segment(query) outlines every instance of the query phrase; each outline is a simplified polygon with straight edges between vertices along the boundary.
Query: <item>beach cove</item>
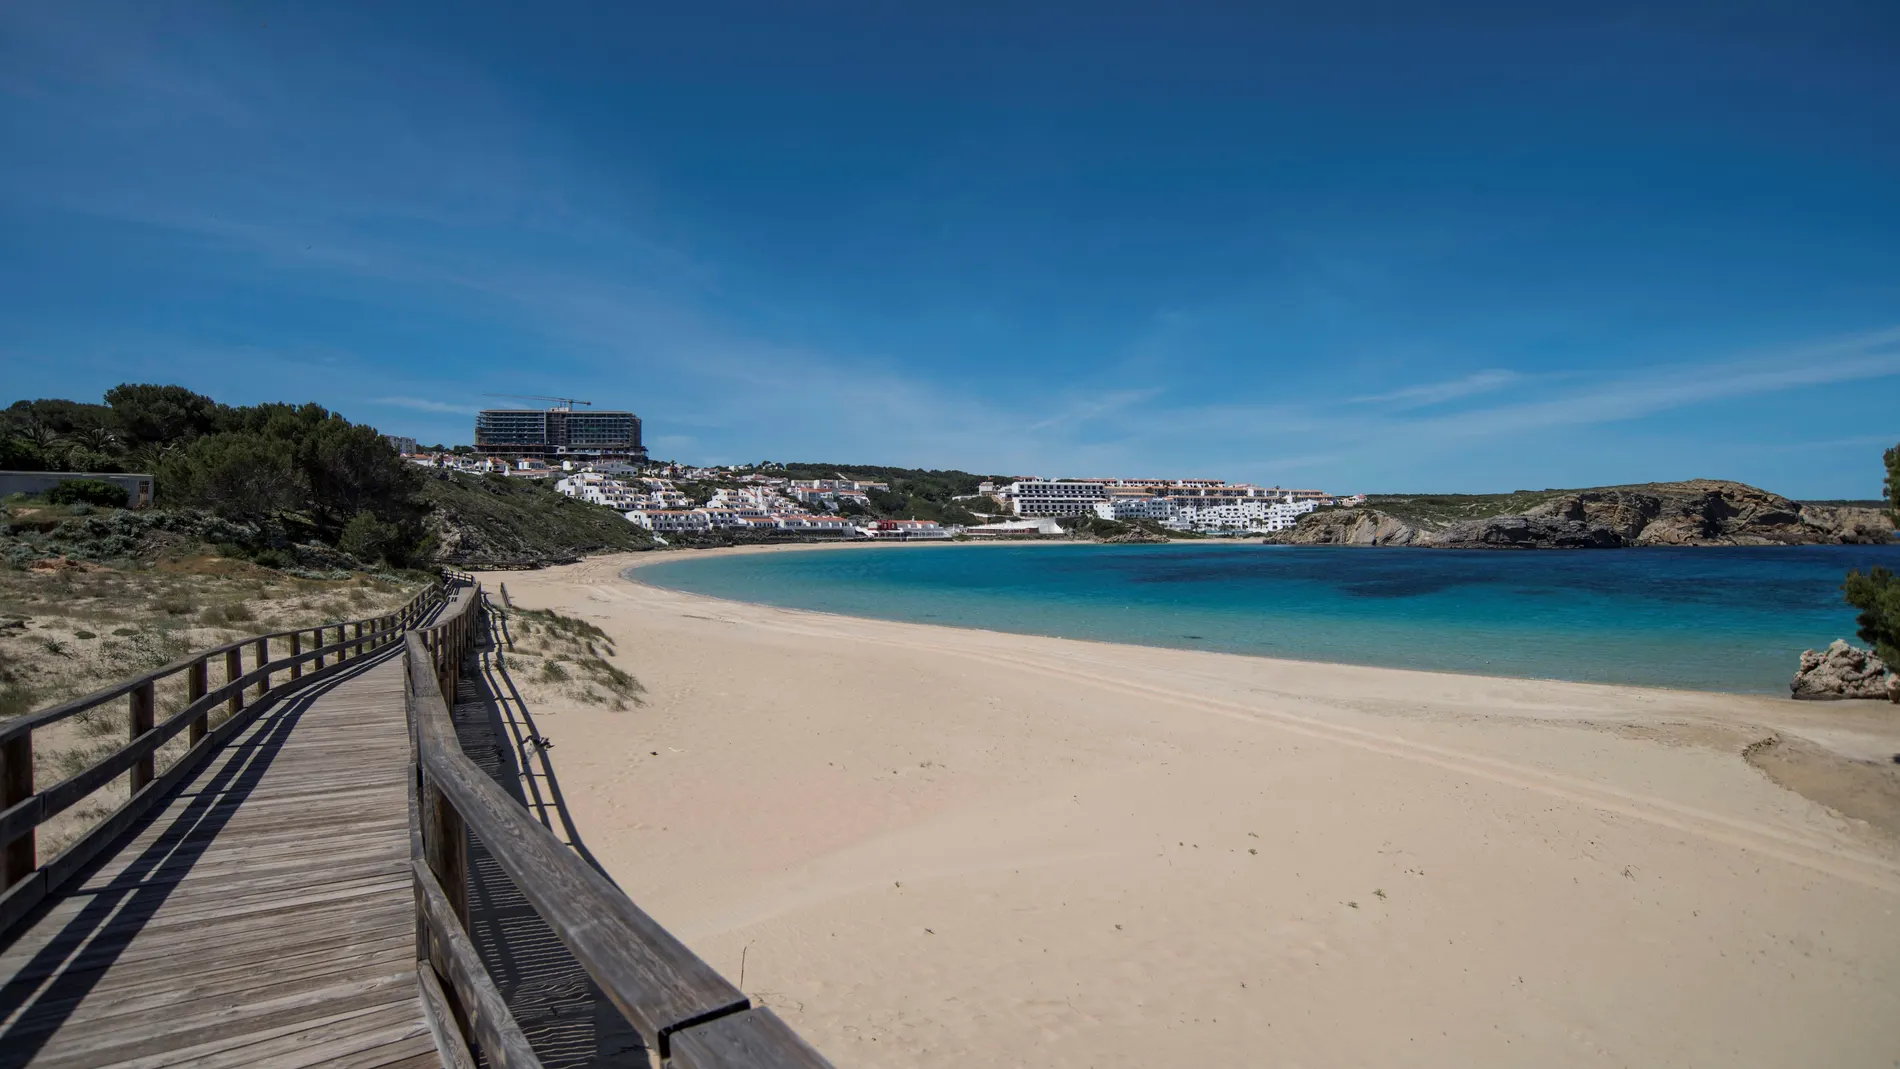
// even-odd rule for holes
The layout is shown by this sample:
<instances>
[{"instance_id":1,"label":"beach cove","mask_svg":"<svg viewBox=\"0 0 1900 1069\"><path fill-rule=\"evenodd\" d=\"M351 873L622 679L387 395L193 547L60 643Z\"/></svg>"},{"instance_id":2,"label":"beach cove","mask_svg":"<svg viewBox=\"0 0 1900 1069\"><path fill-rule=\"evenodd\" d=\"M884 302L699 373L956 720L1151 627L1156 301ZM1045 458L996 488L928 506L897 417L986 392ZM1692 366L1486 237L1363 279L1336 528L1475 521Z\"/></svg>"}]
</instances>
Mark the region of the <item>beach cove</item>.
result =
<instances>
[{"instance_id":1,"label":"beach cove","mask_svg":"<svg viewBox=\"0 0 1900 1069\"><path fill-rule=\"evenodd\" d=\"M1771 697L1452 674L1075 640L790 610L629 583L620 572L681 555L637 554L483 578L522 605L579 615L613 635L646 700L622 712L547 695L534 705L579 830L609 873L648 911L842 1065L1143 1065L1159 1060L1298 1065L1890 1064L1900 1045L1900 828L1881 764L1900 751L1900 718L1884 703L1810 705ZM899 547L767 550L835 555L923 552Z\"/></svg>"}]
</instances>

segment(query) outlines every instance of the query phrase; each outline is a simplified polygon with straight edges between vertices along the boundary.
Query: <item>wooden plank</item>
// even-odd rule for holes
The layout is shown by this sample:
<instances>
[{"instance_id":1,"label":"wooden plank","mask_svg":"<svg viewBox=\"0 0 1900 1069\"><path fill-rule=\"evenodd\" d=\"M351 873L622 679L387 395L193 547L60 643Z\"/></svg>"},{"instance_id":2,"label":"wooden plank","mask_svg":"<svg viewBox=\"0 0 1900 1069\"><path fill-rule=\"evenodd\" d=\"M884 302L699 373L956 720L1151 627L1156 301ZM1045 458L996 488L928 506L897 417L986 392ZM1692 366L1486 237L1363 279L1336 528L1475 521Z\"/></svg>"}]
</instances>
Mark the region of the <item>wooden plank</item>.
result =
<instances>
[{"instance_id":1,"label":"wooden plank","mask_svg":"<svg viewBox=\"0 0 1900 1069\"><path fill-rule=\"evenodd\" d=\"M252 978L226 974L210 981L194 973L181 975L170 988L151 983L138 990L106 988L53 1000L38 1001L7 1025L10 1040L72 1026L90 1033L116 1031L160 1018L168 1031L182 1030L201 1020L224 1020L232 1014L275 1015L321 1002L328 992L352 993L365 982L384 983L412 968L413 949L393 946L374 956L338 956L313 967L307 964L288 974L259 972Z\"/></svg>"},{"instance_id":2,"label":"wooden plank","mask_svg":"<svg viewBox=\"0 0 1900 1069\"><path fill-rule=\"evenodd\" d=\"M364 836L359 844L355 838L324 833L326 867L315 870L309 863L309 840L277 843L245 844L221 844L225 850L208 850L196 856L169 858L133 877L118 875L102 880L97 874L72 888L67 894L78 895L196 883L209 883L238 872L267 876L296 871L311 872L315 878L327 878L326 872L345 874L358 871L362 866L379 861L408 860L390 847L384 835ZM394 830L394 823L378 830Z\"/></svg>"},{"instance_id":3,"label":"wooden plank","mask_svg":"<svg viewBox=\"0 0 1900 1069\"><path fill-rule=\"evenodd\" d=\"M207 1011L179 1021L167 1013L145 1015L143 1019L100 1031L75 1027L59 1032L33 1063L43 1069L116 1063L150 1051L172 1050L243 1039L266 1027L312 1021L351 1011L400 1006L418 1031L427 1034L417 999L413 970L359 980L333 988L301 993L283 1005L260 1006L252 1004Z\"/></svg>"},{"instance_id":4,"label":"wooden plank","mask_svg":"<svg viewBox=\"0 0 1900 1069\"><path fill-rule=\"evenodd\" d=\"M680 1030L671 1037L670 1065L676 1069L831 1069L831 1063L801 1038L768 1007L759 1007Z\"/></svg>"},{"instance_id":5,"label":"wooden plank","mask_svg":"<svg viewBox=\"0 0 1900 1069\"><path fill-rule=\"evenodd\" d=\"M182 904L174 908L161 908L150 917L138 916L116 918L92 930L94 938L125 932L137 932L149 939L160 938L172 929L201 927L200 922L208 919L218 923L289 914L292 918L306 911L326 906L335 907L361 899L383 897L404 886L401 878L381 875L373 879L296 894L281 894L268 891L257 894L235 894L220 907L215 898L202 904Z\"/></svg>"},{"instance_id":6,"label":"wooden plank","mask_svg":"<svg viewBox=\"0 0 1900 1069\"><path fill-rule=\"evenodd\" d=\"M309 921L287 929L277 918L261 918L262 923L222 926L217 930L219 961L249 961L259 950L269 954L276 947L286 954L302 949L347 945L378 940L396 933L407 933L413 942L413 932L406 913L402 923L394 923L390 917L364 917L360 910L348 909L310 915ZM153 965L177 974L177 962L169 953L179 947L179 941L153 940L130 944L94 942L59 962L33 962L33 954L18 958L8 976L32 981L63 973L94 972L107 965L133 982L145 976Z\"/></svg>"},{"instance_id":7,"label":"wooden plank","mask_svg":"<svg viewBox=\"0 0 1900 1069\"><path fill-rule=\"evenodd\" d=\"M427 1042L427 1030L417 1008L399 1001L335 1012L313 1020L293 1021L230 1036L212 1038L186 1046L158 1048L148 1052L135 1052L114 1064L115 1069L166 1069L171 1066L192 1066L204 1069L245 1066L271 1066L277 1069L322 1064L321 1058L336 1056L338 1044L364 1050L415 1035ZM97 1061L58 1061L48 1059L35 1063L49 1069L91 1069ZM314 1055L318 1060L301 1060Z\"/></svg>"},{"instance_id":8,"label":"wooden plank","mask_svg":"<svg viewBox=\"0 0 1900 1069\"><path fill-rule=\"evenodd\" d=\"M354 934L341 946L336 932L305 933L301 942L294 936L279 937L275 932L266 938L220 943L215 956L190 976L193 983L243 985L327 969L334 963L364 962L387 954L414 953L414 937L407 929L381 934ZM178 962L168 956L139 955L108 960L100 959L60 967L42 968L10 977L11 981L42 979L55 975L76 979L94 973L87 997L136 998L147 992L176 992L179 982Z\"/></svg>"}]
</instances>

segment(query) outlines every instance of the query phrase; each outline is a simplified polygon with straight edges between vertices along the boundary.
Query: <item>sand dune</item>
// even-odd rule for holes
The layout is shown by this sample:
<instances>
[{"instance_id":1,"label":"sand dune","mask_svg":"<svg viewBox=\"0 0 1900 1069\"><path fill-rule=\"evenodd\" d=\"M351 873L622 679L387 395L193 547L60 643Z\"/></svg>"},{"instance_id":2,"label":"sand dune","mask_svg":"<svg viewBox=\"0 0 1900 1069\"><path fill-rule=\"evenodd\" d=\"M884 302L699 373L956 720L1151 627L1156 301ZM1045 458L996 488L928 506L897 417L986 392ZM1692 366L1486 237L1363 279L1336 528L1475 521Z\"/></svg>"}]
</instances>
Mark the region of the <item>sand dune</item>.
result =
<instances>
[{"instance_id":1,"label":"sand dune","mask_svg":"<svg viewBox=\"0 0 1900 1069\"><path fill-rule=\"evenodd\" d=\"M878 622L737 604L641 586L617 575L640 555L495 577L519 604L581 614L617 636L621 663L649 688L645 705L621 712L544 697L536 711L577 821L590 846L630 895L728 975L786 1017L839 1065L1716 1065L1892 1067L1900 1057L1900 856L1888 796L1900 725L1891 707L1819 708L1769 699L1322 665ZM1780 787L1763 769L1872 823Z\"/></svg>"}]
</instances>

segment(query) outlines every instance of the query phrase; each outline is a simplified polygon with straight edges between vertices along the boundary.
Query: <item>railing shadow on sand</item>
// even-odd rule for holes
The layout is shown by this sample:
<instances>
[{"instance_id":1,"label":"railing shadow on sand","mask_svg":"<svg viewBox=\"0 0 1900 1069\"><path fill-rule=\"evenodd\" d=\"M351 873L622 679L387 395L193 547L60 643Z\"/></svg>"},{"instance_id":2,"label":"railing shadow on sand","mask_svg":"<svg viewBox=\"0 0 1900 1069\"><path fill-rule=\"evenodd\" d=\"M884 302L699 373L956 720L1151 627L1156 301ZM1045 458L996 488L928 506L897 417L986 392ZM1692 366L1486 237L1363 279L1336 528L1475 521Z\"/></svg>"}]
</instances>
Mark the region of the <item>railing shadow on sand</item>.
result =
<instances>
[{"instance_id":1,"label":"railing shadow on sand","mask_svg":"<svg viewBox=\"0 0 1900 1069\"><path fill-rule=\"evenodd\" d=\"M416 770L409 804L423 1004L446 1066L475 1066L478 1061L511 1067L622 1065L653 1058L680 1069L817 1069L830 1064L771 1011L751 1001L628 899L583 851L533 719L495 655L496 625L478 585L458 575L456 594L433 625L406 635L408 709Z\"/></svg>"}]
</instances>

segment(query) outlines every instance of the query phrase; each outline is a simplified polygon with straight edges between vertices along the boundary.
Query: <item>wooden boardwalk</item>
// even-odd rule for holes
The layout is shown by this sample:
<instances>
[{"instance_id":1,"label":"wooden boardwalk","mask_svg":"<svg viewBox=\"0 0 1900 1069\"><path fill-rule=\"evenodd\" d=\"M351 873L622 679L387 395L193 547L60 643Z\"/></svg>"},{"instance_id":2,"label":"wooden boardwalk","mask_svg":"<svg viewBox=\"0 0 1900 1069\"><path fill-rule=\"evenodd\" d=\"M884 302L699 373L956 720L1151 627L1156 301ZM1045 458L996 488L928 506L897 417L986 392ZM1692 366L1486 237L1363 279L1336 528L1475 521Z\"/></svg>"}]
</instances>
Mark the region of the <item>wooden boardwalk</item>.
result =
<instances>
[{"instance_id":1,"label":"wooden boardwalk","mask_svg":"<svg viewBox=\"0 0 1900 1069\"><path fill-rule=\"evenodd\" d=\"M109 1066L430 1067L442 1065L420 1005L407 791L412 765L404 714L403 663L398 647L284 699L210 759L176 795L82 880L64 889L0 957L0 1068Z\"/></svg>"}]
</instances>

